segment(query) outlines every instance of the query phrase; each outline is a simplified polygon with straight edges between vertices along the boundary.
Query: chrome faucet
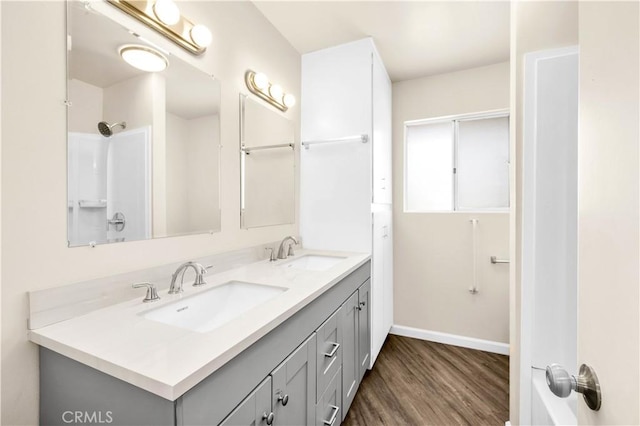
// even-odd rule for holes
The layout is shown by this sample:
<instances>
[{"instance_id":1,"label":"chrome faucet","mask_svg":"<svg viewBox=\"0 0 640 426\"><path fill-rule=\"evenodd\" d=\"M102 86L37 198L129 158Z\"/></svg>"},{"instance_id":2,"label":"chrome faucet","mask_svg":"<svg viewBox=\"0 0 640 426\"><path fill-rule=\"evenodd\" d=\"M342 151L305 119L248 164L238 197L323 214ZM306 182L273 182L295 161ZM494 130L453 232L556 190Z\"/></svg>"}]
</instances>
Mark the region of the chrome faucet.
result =
<instances>
[{"instance_id":1,"label":"chrome faucet","mask_svg":"<svg viewBox=\"0 0 640 426\"><path fill-rule=\"evenodd\" d=\"M203 276L211 266L205 267L198 263L189 261L179 266L173 274L172 277L169 292L169 294L178 294L183 292L182 286L183 286L184 275L186 271L186 269L190 267L194 269L196 276L195 280L192 285L197 286L205 285L207 281L204 281ZM180 282L181 283L177 284L177 278L180 273L182 273Z\"/></svg>"},{"instance_id":2,"label":"chrome faucet","mask_svg":"<svg viewBox=\"0 0 640 426\"><path fill-rule=\"evenodd\" d=\"M291 241L295 244L296 244L297 246L298 242L293 236L286 236L282 241L279 247L277 258L280 259L286 259L288 255L289 256L293 256L294 255L293 248L291 244L289 244L288 251L285 255L285 252L286 242L290 240Z\"/></svg>"}]
</instances>

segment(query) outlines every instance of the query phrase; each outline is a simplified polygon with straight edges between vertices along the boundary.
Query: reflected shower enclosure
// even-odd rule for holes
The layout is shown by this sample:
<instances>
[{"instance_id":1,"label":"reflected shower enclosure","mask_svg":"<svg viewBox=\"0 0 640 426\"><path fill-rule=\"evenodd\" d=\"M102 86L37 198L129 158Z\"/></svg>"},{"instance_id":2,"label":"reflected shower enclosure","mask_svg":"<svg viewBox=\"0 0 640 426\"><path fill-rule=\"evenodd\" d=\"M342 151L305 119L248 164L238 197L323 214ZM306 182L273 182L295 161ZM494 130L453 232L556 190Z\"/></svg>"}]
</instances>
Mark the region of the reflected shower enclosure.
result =
<instances>
[{"instance_id":1,"label":"reflected shower enclosure","mask_svg":"<svg viewBox=\"0 0 640 426\"><path fill-rule=\"evenodd\" d=\"M68 147L68 216L69 244L72 246L144 239L151 237L150 140L150 130L149 125L115 134L109 129L112 135L106 138L101 128L100 134L69 132Z\"/></svg>"}]
</instances>

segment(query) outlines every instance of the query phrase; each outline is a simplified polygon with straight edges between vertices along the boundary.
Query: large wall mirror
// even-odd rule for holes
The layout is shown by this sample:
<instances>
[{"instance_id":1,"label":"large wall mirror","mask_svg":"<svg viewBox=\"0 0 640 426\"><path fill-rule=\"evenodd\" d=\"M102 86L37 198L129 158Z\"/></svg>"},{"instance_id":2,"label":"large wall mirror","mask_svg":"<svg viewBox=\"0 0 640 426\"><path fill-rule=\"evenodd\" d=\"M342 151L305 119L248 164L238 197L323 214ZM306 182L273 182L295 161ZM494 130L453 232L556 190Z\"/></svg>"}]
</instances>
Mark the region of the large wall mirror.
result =
<instances>
[{"instance_id":1,"label":"large wall mirror","mask_svg":"<svg viewBox=\"0 0 640 426\"><path fill-rule=\"evenodd\" d=\"M257 102L245 95L240 94L241 147L241 197L242 229L274 225L295 223L295 185L294 126L292 122L278 112Z\"/></svg>"},{"instance_id":2,"label":"large wall mirror","mask_svg":"<svg viewBox=\"0 0 640 426\"><path fill-rule=\"evenodd\" d=\"M68 112L68 246L91 245L216 231L220 230L219 173L220 129L220 84L214 78L180 59L154 47L114 21L96 12L85 8L84 2L68 2L68 97L70 104ZM122 47L131 44L149 47L162 56L155 58L168 64L163 71L148 72L133 67L123 60Z\"/></svg>"}]
</instances>

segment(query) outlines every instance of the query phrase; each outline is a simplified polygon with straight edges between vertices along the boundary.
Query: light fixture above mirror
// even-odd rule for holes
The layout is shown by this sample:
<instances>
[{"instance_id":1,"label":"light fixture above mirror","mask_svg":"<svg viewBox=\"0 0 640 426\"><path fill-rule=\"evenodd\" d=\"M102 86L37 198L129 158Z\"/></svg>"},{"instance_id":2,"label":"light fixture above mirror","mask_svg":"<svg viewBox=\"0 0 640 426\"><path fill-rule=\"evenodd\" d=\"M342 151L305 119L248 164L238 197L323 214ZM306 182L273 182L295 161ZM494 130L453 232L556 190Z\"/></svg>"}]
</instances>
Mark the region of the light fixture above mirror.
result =
<instances>
[{"instance_id":1,"label":"light fixture above mirror","mask_svg":"<svg viewBox=\"0 0 640 426\"><path fill-rule=\"evenodd\" d=\"M268 77L263 73L258 73L248 69L245 74L245 82L249 90L254 94L284 112L294 105L296 101L294 96L291 94L285 94L282 87L279 85L270 83Z\"/></svg>"},{"instance_id":2,"label":"light fixture above mirror","mask_svg":"<svg viewBox=\"0 0 640 426\"><path fill-rule=\"evenodd\" d=\"M108 0L109 3L145 24L155 30L191 53L197 55L201 55L211 43L212 39L212 35L209 29L203 24L196 24L181 15L178 5L172 0L133 0L129 1L125 0Z\"/></svg>"}]
</instances>

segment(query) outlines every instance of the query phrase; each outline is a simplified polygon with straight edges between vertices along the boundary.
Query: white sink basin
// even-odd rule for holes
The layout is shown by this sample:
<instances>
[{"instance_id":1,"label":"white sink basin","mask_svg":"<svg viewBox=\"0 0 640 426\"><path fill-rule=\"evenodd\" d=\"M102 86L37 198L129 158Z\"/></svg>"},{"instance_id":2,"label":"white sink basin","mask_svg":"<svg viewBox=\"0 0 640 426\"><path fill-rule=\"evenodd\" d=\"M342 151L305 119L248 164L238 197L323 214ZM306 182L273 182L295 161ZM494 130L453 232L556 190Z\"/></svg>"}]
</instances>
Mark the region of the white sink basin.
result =
<instances>
[{"instance_id":1,"label":"white sink basin","mask_svg":"<svg viewBox=\"0 0 640 426\"><path fill-rule=\"evenodd\" d=\"M304 255L296 259L282 265L280 267L314 271L324 271L343 261L347 257L317 255Z\"/></svg>"},{"instance_id":2,"label":"white sink basin","mask_svg":"<svg viewBox=\"0 0 640 426\"><path fill-rule=\"evenodd\" d=\"M141 314L144 318L202 333L210 331L238 317L252 308L273 298L287 290L286 288L235 281L231 281L196 295L185 297L180 300L158 308L147 311Z\"/></svg>"}]
</instances>

